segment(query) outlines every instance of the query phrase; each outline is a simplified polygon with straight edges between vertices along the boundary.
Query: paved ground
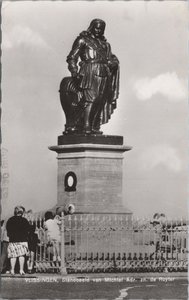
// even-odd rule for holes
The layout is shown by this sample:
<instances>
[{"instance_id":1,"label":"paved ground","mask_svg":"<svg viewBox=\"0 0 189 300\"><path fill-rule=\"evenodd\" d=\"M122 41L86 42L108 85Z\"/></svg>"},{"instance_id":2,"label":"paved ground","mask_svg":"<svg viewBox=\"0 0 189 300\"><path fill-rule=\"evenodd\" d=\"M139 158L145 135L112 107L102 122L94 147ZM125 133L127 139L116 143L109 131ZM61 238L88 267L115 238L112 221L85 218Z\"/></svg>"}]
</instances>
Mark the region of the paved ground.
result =
<instances>
[{"instance_id":1,"label":"paved ground","mask_svg":"<svg viewBox=\"0 0 189 300\"><path fill-rule=\"evenodd\" d=\"M177 276L162 274L157 275L148 273L147 275L130 274L124 275L126 274L107 274L81 275L55 276L44 275L22 278L19 276L13 278L11 277L2 277L1 284L1 297L4 299L64 299L105 299L109 300L142 299L188 299L188 282L186 276Z\"/></svg>"}]
</instances>

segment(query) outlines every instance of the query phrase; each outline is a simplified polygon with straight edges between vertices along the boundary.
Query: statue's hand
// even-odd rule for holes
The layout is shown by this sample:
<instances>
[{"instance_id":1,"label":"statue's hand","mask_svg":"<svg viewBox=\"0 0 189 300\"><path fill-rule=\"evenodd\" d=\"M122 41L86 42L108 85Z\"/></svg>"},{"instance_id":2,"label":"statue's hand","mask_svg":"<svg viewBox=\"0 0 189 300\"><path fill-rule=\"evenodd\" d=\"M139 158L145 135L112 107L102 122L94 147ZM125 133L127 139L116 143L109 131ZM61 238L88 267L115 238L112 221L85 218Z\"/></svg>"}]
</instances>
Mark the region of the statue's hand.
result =
<instances>
[{"instance_id":1,"label":"statue's hand","mask_svg":"<svg viewBox=\"0 0 189 300\"><path fill-rule=\"evenodd\" d=\"M118 68L119 62L119 61L115 55L112 55L108 61L108 65L111 71L112 70Z\"/></svg>"},{"instance_id":2,"label":"statue's hand","mask_svg":"<svg viewBox=\"0 0 189 300\"><path fill-rule=\"evenodd\" d=\"M114 109L115 107L116 109L116 101L112 101L112 103L111 103Z\"/></svg>"},{"instance_id":3,"label":"statue's hand","mask_svg":"<svg viewBox=\"0 0 189 300\"><path fill-rule=\"evenodd\" d=\"M110 70L116 68L117 68L118 64L117 61L111 60L108 61L108 65L110 69Z\"/></svg>"}]
</instances>

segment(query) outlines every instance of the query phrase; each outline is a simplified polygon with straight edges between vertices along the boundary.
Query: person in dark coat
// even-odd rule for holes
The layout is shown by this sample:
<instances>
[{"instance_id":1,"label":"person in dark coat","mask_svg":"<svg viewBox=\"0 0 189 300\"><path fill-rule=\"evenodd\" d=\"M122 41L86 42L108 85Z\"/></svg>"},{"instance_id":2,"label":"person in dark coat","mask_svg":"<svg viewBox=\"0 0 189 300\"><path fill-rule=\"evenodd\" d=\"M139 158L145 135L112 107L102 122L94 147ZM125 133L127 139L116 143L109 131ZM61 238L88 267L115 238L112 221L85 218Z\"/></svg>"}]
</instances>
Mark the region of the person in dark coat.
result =
<instances>
[{"instance_id":1,"label":"person in dark coat","mask_svg":"<svg viewBox=\"0 0 189 300\"><path fill-rule=\"evenodd\" d=\"M29 222L23 217L24 211L22 207L21 206L17 206L14 210L14 216L8 219L6 226L7 232L7 234L9 238L9 243L7 251L8 251L8 258L10 258L11 270L11 274L14 275L15 273L15 266L17 258L19 259L19 265L20 269L19 271L21 275L25 275L24 268L25 256L28 255L28 240L29 226Z\"/></svg>"}]
</instances>

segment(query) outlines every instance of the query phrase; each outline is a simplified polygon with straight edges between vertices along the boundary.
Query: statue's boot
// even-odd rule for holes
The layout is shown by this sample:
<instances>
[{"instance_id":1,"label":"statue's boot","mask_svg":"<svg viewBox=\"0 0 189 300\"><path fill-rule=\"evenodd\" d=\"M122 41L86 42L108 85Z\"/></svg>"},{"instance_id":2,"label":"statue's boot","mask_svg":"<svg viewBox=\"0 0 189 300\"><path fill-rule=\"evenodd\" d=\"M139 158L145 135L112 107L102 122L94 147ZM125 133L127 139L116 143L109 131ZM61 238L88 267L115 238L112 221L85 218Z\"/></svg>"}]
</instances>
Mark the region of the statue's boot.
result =
<instances>
[{"instance_id":1,"label":"statue's boot","mask_svg":"<svg viewBox=\"0 0 189 300\"><path fill-rule=\"evenodd\" d=\"M86 107L85 109L84 116L84 120L83 133L87 133L87 134L91 133L92 130L90 122L90 116L92 107L92 103L90 102L88 102Z\"/></svg>"},{"instance_id":2,"label":"statue's boot","mask_svg":"<svg viewBox=\"0 0 189 300\"><path fill-rule=\"evenodd\" d=\"M83 133L86 134L91 134L92 133L91 128L92 127L85 126L83 129Z\"/></svg>"},{"instance_id":3,"label":"statue's boot","mask_svg":"<svg viewBox=\"0 0 189 300\"><path fill-rule=\"evenodd\" d=\"M101 134L104 132L100 131L100 118L99 116L97 120L97 118L95 119L94 120L92 126L92 133L95 134Z\"/></svg>"},{"instance_id":4,"label":"statue's boot","mask_svg":"<svg viewBox=\"0 0 189 300\"><path fill-rule=\"evenodd\" d=\"M98 129L94 128L92 130L93 135L94 134L103 134L103 132Z\"/></svg>"}]
</instances>

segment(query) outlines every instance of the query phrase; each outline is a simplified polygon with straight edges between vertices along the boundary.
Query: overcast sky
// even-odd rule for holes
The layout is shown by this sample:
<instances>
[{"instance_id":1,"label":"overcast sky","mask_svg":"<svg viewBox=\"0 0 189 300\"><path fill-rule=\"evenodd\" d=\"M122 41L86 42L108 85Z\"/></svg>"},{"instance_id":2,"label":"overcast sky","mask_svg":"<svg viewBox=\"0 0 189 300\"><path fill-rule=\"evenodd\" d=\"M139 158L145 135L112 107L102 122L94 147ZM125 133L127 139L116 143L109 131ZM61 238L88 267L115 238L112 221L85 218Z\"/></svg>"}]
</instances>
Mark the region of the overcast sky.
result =
<instances>
[{"instance_id":1,"label":"overcast sky","mask_svg":"<svg viewBox=\"0 0 189 300\"><path fill-rule=\"evenodd\" d=\"M67 69L66 58L77 35L83 30L87 29L91 20L95 18L101 18L107 23L105 35L112 47L112 51L120 60L121 77L120 84L120 95L118 101L118 106L109 123L101 127L104 134L124 135L124 144L134 148L124 154L124 182L123 201L133 212L135 216L151 216L157 212L163 212L169 217L186 216L188 195L187 187L188 137L187 69L188 65L188 4L184 1L52 1L3 1L2 10L2 80L1 84L2 92L2 146L8 150L9 193L8 198L3 203L3 215L13 210L14 205L20 204L35 211L49 208L56 204L57 182L57 168L56 153L49 151L48 146L57 145L57 136L61 134L64 129L65 118L60 104L58 90L61 79L69 74Z\"/></svg>"}]
</instances>

